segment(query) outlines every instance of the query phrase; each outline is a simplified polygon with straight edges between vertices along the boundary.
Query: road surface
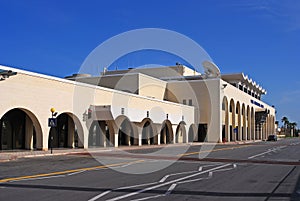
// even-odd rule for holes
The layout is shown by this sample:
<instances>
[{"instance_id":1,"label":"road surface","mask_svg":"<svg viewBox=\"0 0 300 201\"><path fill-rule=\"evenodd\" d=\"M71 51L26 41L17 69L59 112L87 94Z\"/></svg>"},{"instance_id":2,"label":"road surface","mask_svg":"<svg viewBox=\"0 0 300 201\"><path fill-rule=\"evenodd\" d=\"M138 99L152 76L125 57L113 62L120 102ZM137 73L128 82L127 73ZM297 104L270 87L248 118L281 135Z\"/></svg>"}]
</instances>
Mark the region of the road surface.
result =
<instances>
[{"instance_id":1,"label":"road surface","mask_svg":"<svg viewBox=\"0 0 300 201\"><path fill-rule=\"evenodd\" d=\"M77 200L84 201L107 200L111 201L124 200L132 200L137 201L150 200L218 200L222 201L245 200L257 201L262 200L300 200L300 138L291 138L273 142L262 142L239 145L235 144L201 145L174 145L166 147L136 148L125 151L110 150L88 154L77 154L62 156L51 156L19 159L15 161L0 163L0 200Z\"/></svg>"}]
</instances>

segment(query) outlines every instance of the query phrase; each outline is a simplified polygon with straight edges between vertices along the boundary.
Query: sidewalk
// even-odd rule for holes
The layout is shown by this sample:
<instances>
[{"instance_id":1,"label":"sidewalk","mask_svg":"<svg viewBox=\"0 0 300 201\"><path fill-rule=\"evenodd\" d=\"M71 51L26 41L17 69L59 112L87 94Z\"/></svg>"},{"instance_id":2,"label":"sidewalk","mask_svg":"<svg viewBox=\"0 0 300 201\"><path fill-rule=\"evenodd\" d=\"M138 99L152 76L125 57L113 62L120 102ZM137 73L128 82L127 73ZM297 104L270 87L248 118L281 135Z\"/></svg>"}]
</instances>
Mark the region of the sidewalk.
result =
<instances>
[{"instance_id":1,"label":"sidewalk","mask_svg":"<svg viewBox=\"0 0 300 201\"><path fill-rule=\"evenodd\" d=\"M145 149L149 149L162 148L167 146L171 147L180 146L203 145L237 145L253 143L260 142L258 141L236 141L236 142L214 143L200 142L196 142L184 144L180 143L181 144L156 145L133 146L123 146L116 148L112 147L100 148L82 149L63 148L53 149L52 155L50 150L46 151L38 150L20 150L4 151L0 151L0 162L5 162L15 160L21 158L41 157L46 156L55 156L72 154L87 153L85 154L96 152L104 152L113 151L124 150L124 151L128 150Z\"/></svg>"}]
</instances>

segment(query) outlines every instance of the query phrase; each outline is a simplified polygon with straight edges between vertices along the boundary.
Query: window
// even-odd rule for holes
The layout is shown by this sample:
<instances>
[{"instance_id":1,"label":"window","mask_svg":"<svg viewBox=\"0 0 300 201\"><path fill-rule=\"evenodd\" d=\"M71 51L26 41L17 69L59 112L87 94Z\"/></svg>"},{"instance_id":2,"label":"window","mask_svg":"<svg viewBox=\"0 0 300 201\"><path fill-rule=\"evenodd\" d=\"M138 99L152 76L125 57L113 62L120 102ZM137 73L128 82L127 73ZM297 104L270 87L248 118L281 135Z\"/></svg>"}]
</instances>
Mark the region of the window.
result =
<instances>
[{"instance_id":1,"label":"window","mask_svg":"<svg viewBox=\"0 0 300 201\"><path fill-rule=\"evenodd\" d=\"M193 105L192 100L193 99L189 99L189 106L192 106Z\"/></svg>"},{"instance_id":2,"label":"window","mask_svg":"<svg viewBox=\"0 0 300 201\"><path fill-rule=\"evenodd\" d=\"M186 105L186 99L183 99L183 104Z\"/></svg>"}]
</instances>

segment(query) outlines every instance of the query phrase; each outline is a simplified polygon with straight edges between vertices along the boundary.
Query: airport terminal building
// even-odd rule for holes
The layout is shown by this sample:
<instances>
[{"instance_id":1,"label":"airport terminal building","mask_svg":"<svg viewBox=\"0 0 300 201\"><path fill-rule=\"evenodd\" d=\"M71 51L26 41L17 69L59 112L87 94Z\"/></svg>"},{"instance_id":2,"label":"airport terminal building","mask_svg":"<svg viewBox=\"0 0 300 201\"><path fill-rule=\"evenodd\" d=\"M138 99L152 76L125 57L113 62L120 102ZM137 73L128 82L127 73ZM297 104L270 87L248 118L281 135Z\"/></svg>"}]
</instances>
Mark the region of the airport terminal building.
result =
<instances>
[{"instance_id":1,"label":"airport terminal building","mask_svg":"<svg viewBox=\"0 0 300 201\"><path fill-rule=\"evenodd\" d=\"M203 74L181 64L173 66L107 71L102 72L100 76L93 76L86 74L76 74L63 78L59 78L26 71L0 65L0 87L1 93L0 118L0 150L30 149L35 150L47 150L51 146L55 148L90 148L128 146L141 146L167 144L199 142L219 142L265 140L269 134L275 133L275 108L262 101L261 96L267 94L265 90L250 78L242 73L230 74L222 74L209 69ZM52 116L50 109L55 107L57 114L52 118L56 119L54 123L48 121ZM206 66L215 65L209 61Z\"/></svg>"}]
</instances>

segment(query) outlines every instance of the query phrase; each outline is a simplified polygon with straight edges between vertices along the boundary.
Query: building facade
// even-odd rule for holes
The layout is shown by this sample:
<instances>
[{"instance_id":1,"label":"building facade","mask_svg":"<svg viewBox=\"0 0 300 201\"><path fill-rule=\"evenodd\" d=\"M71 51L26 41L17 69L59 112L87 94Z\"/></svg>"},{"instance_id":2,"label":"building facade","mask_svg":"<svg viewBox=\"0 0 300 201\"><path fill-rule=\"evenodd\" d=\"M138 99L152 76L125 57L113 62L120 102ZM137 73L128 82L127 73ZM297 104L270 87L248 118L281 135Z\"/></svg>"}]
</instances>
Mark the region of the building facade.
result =
<instances>
[{"instance_id":1,"label":"building facade","mask_svg":"<svg viewBox=\"0 0 300 201\"><path fill-rule=\"evenodd\" d=\"M267 92L242 73L227 75L202 74L182 65L168 67L107 71L98 76L92 76L84 74L76 74L63 79L8 67L0 65L1 73L0 89L2 95L0 109L0 150L29 149L46 150L50 147L59 148L86 148L153 145L177 143L264 140L270 134L275 133L275 109L262 101L260 97ZM55 108L57 113L56 117L57 123L55 127L49 127L48 120L51 116L50 108Z\"/></svg>"}]
</instances>

